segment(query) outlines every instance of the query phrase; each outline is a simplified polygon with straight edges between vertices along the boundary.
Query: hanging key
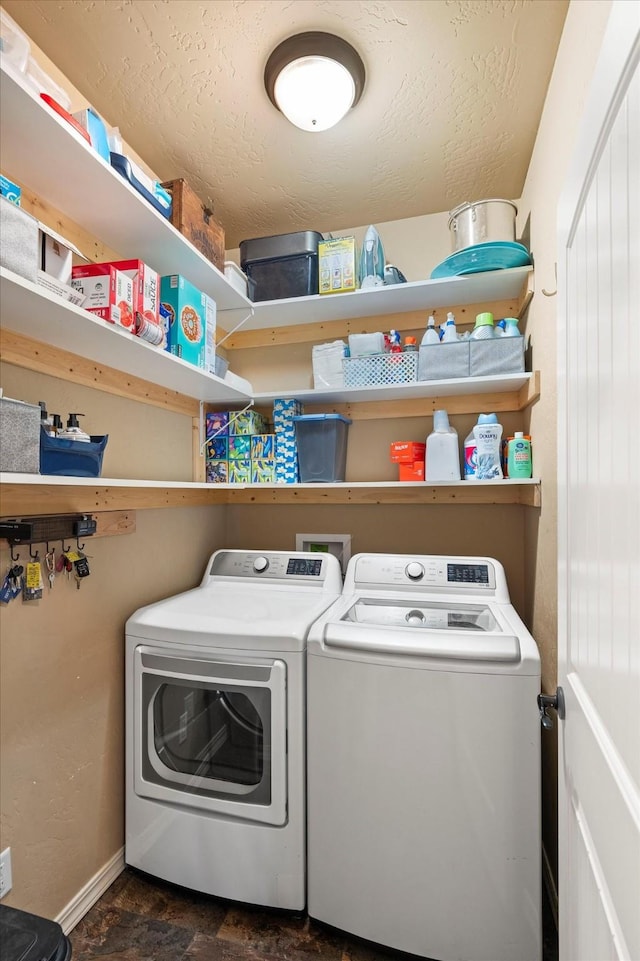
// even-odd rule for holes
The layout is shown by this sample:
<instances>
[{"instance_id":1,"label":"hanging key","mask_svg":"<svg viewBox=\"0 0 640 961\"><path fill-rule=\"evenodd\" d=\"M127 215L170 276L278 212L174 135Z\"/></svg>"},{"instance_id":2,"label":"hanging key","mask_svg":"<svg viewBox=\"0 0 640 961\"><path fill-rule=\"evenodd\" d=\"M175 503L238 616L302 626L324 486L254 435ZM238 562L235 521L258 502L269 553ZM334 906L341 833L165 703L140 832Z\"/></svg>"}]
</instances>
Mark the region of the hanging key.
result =
<instances>
[{"instance_id":1,"label":"hanging key","mask_svg":"<svg viewBox=\"0 0 640 961\"><path fill-rule=\"evenodd\" d=\"M55 553L55 549L47 552L45 556L45 560L48 573L49 589L52 589L55 579L56 574Z\"/></svg>"},{"instance_id":2,"label":"hanging key","mask_svg":"<svg viewBox=\"0 0 640 961\"><path fill-rule=\"evenodd\" d=\"M78 589L80 588L81 580L82 579L90 575L89 565L86 556L82 555L79 559L74 562L76 585Z\"/></svg>"}]
</instances>

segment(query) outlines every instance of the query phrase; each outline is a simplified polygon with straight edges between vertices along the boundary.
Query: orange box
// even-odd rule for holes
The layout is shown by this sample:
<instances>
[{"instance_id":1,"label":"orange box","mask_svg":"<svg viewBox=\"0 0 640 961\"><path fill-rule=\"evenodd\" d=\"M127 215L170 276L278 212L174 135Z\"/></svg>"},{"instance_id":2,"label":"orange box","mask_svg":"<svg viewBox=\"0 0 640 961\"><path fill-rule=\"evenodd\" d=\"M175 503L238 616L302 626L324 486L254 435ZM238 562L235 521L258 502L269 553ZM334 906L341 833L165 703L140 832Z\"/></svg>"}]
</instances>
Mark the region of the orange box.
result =
<instances>
[{"instance_id":1,"label":"orange box","mask_svg":"<svg viewBox=\"0 0 640 961\"><path fill-rule=\"evenodd\" d=\"M393 442L390 446L390 453L391 461L395 463L412 465L419 461L424 464L426 443L408 441Z\"/></svg>"},{"instance_id":2,"label":"orange box","mask_svg":"<svg viewBox=\"0 0 640 961\"><path fill-rule=\"evenodd\" d=\"M407 481L424 481L425 477L425 460L419 460L411 464L400 463L398 466L400 482Z\"/></svg>"}]
</instances>

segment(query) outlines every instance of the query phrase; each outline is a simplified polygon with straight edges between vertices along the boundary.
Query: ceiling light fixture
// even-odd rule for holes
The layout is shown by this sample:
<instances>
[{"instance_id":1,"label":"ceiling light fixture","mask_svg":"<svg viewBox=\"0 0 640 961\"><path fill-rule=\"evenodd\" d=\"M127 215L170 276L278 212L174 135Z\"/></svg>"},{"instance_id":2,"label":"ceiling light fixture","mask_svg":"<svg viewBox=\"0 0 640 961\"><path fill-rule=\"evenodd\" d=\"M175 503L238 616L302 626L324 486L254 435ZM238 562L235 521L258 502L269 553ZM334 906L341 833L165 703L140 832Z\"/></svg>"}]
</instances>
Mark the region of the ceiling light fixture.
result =
<instances>
[{"instance_id":1,"label":"ceiling light fixture","mask_svg":"<svg viewBox=\"0 0 640 961\"><path fill-rule=\"evenodd\" d=\"M307 32L292 36L277 46L271 54L266 64L264 76L265 87L272 102L294 125L306 131L317 132L329 129L339 122L361 97L365 80L365 70L363 62L356 50L348 43L337 36L321 32Z\"/></svg>"}]
</instances>

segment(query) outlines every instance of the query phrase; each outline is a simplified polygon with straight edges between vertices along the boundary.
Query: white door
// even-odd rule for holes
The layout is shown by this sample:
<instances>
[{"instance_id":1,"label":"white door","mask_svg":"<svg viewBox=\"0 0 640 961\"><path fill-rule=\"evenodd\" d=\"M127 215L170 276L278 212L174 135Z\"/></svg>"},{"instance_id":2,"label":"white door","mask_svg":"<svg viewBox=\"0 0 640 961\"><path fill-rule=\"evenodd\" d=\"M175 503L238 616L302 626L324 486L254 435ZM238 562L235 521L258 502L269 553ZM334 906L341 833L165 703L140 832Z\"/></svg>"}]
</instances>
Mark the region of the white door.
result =
<instances>
[{"instance_id":1,"label":"white door","mask_svg":"<svg viewBox=\"0 0 640 961\"><path fill-rule=\"evenodd\" d=\"M640 4L633 0L614 0L574 159L559 208L558 398L559 402L558 552L559 576L559 681L566 698L566 715L559 732L559 908L561 961L640 960L640 511L640 167Z\"/></svg>"}]
</instances>

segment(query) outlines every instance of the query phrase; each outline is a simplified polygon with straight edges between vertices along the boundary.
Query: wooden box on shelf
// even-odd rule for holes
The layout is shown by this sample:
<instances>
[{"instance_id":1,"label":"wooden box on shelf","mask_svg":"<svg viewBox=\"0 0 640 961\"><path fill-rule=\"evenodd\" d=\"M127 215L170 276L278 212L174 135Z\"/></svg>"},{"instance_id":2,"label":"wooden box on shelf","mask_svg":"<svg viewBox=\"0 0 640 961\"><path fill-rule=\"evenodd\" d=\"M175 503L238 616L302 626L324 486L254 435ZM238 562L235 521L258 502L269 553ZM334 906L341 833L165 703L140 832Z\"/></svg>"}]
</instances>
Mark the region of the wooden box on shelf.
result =
<instances>
[{"instance_id":1,"label":"wooden box on shelf","mask_svg":"<svg viewBox=\"0 0 640 961\"><path fill-rule=\"evenodd\" d=\"M222 272L224 272L225 248L225 233L223 227L216 222L210 210L206 207L184 179L178 179L161 184L172 194L172 204L171 223L209 260Z\"/></svg>"}]
</instances>

